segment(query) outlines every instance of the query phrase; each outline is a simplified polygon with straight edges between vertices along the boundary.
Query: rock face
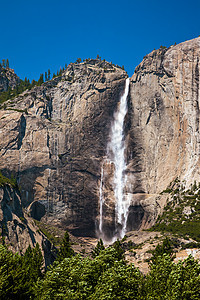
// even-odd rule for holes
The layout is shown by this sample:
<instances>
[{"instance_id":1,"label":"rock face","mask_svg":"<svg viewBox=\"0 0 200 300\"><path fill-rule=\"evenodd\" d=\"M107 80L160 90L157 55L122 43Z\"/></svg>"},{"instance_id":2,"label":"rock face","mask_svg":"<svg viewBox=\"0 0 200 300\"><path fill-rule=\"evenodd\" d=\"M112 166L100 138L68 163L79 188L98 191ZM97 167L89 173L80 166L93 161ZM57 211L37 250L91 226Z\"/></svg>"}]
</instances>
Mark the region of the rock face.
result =
<instances>
[{"instance_id":1,"label":"rock face","mask_svg":"<svg viewBox=\"0 0 200 300\"><path fill-rule=\"evenodd\" d=\"M13 69L6 67L8 68L5 68L0 65L0 93L8 90L9 86L12 89L16 87L20 82L20 81L19 77L15 74Z\"/></svg>"},{"instance_id":2,"label":"rock face","mask_svg":"<svg viewBox=\"0 0 200 300\"><path fill-rule=\"evenodd\" d=\"M34 247L38 243L43 251L46 266L53 262L55 258L55 249L53 249L52 245L44 235L44 234L39 231L37 226L36 226L31 218L25 213L23 211L21 203L20 194L19 190L8 185L6 185L0 188L0 222L1 226L0 230L1 236L1 243L4 243L10 247L8 248L15 252L24 253L28 246Z\"/></svg>"},{"instance_id":3,"label":"rock face","mask_svg":"<svg viewBox=\"0 0 200 300\"><path fill-rule=\"evenodd\" d=\"M138 190L147 193L156 193L160 192L168 186L170 182L179 176L181 180L185 180L188 184L195 180L200 181L199 166L199 102L199 81L200 37L196 39L172 46L168 49L160 49L151 53L145 57L143 61L136 69L134 74L131 79L130 104L131 118L130 116L131 128L128 133L128 146L129 170L134 170L135 184L132 190Z\"/></svg>"},{"instance_id":4,"label":"rock face","mask_svg":"<svg viewBox=\"0 0 200 300\"><path fill-rule=\"evenodd\" d=\"M0 161L2 172L9 177L13 173L16 177L21 190L22 204L34 218L69 229L75 234L94 235L99 213L99 190L101 178L101 165L106 156L106 151L113 114L123 92L127 75L122 69L100 60L90 60L79 64L70 64L61 76L57 77L30 91L26 91L15 99L14 103L6 101L7 110L0 110ZM199 166L199 77L200 37L169 48L156 50L146 56L140 65L136 69L130 80L130 89L128 101L129 110L125 120L125 135L127 168L126 172L127 178L125 197L129 197L130 203L127 229L147 228L154 223L167 198L159 194L164 189L177 177L189 184L195 180L200 181ZM108 200L105 204L110 215L105 218L108 226L112 226L113 216L114 195L111 180L113 173L113 165L107 167L104 177L108 179L104 187L104 195Z\"/></svg>"},{"instance_id":5,"label":"rock face","mask_svg":"<svg viewBox=\"0 0 200 300\"><path fill-rule=\"evenodd\" d=\"M92 60L79 64L70 64L60 77L55 78L39 87L35 87L30 91L26 91L15 99L14 103L7 101L7 110L0 110L0 128L1 132L0 147L0 163L3 174L9 177L13 173L16 177L21 190L23 206L28 209L30 213L38 219L43 217L45 221L60 225L71 230L75 234L94 234L96 218L98 214L98 203L101 166L100 165L102 158L105 154L107 139L114 110L123 91L127 74L122 69L104 61L96 60Z\"/></svg>"}]
</instances>

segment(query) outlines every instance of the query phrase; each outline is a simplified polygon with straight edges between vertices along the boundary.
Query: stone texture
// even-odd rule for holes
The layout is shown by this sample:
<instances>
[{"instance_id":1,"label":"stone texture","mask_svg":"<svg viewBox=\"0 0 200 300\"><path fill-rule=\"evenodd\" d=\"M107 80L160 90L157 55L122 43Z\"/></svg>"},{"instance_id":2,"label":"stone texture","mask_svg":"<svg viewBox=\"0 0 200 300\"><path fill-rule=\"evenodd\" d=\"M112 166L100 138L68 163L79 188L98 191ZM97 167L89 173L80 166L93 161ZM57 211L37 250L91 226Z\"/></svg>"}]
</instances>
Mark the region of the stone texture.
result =
<instances>
[{"instance_id":1,"label":"stone texture","mask_svg":"<svg viewBox=\"0 0 200 300\"><path fill-rule=\"evenodd\" d=\"M33 220L24 212L22 207L19 190L15 189L8 185L4 185L6 186L0 188L0 221L1 229L0 227L1 239L1 243L3 242L14 252L24 253L28 246L34 247L38 243L42 249L45 261L45 265L47 266L52 263L55 258L55 249L45 236L44 234L40 232L38 228L35 224ZM2 240L2 236L4 237L4 241Z\"/></svg>"},{"instance_id":2,"label":"stone texture","mask_svg":"<svg viewBox=\"0 0 200 300\"><path fill-rule=\"evenodd\" d=\"M71 230L74 234L95 234L95 224L98 213L98 204L101 161L106 149L107 138L113 113L123 91L127 75L125 71L107 62L96 60L91 60L80 64L70 64L61 76L23 93L13 101L6 101L6 110L0 110L0 161L2 172L8 177L13 173L17 178L21 190L22 202L23 206L33 213L33 207L28 207L32 203L39 203L45 207L46 214L44 220Z\"/></svg>"},{"instance_id":3,"label":"stone texture","mask_svg":"<svg viewBox=\"0 0 200 300\"><path fill-rule=\"evenodd\" d=\"M134 74L131 79L130 98L130 118L131 128L128 132L128 152L129 170L134 173L135 181L135 185L132 190L136 188L146 193L156 193L160 192L164 189L177 177L186 181L188 185L195 180L200 181L199 166L199 69L200 47L200 37L196 39L172 46L168 49L160 49L152 52L144 58L142 62L136 69Z\"/></svg>"},{"instance_id":4,"label":"stone texture","mask_svg":"<svg viewBox=\"0 0 200 300\"><path fill-rule=\"evenodd\" d=\"M0 67L0 93L8 90L9 86L12 89L16 87L20 82L20 81L19 77L15 74L13 69L9 68L5 68L1 66Z\"/></svg>"},{"instance_id":5,"label":"stone texture","mask_svg":"<svg viewBox=\"0 0 200 300\"><path fill-rule=\"evenodd\" d=\"M106 150L113 114L123 91L127 74L123 70L108 63L98 60L91 60L78 64L70 64L61 76L55 78L18 96L15 100L6 102L6 110L0 110L0 161L2 172L9 177L13 173L17 178L21 191L21 199L24 209L33 209L35 205L45 208L45 216L33 212L37 217L55 225L65 228L78 235L94 235L99 213L99 193L101 166L106 157ZM153 224L164 205L167 197L159 194L177 177L188 185L195 180L200 181L199 168L199 75L200 37L169 48L156 50L147 55L136 69L130 81L130 90L128 102L129 108L125 123L127 171L126 197L130 199L130 213L128 221L128 229L134 229L147 228ZM105 218L105 222L112 230L114 211L114 195L112 186L113 166L108 164L105 168L104 188L105 206L108 212Z\"/></svg>"}]
</instances>

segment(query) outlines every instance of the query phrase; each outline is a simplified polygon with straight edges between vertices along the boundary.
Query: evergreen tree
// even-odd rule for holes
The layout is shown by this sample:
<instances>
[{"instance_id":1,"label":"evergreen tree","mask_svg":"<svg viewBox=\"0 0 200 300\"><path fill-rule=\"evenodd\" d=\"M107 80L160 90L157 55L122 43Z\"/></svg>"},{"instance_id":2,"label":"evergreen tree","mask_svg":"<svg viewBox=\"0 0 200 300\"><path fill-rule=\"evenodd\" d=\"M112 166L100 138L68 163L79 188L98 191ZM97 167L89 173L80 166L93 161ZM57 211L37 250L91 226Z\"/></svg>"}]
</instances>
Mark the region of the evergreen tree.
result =
<instances>
[{"instance_id":1,"label":"evergreen tree","mask_svg":"<svg viewBox=\"0 0 200 300\"><path fill-rule=\"evenodd\" d=\"M67 231L66 231L62 242L60 248L58 252L57 259L58 261L62 261L64 258L68 258L73 256L74 254L74 252L72 248L71 249L71 245L69 239L69 235Z\"/></svg>"},{"instance_id":2,"label":"evergreen tree","mask_svg":"<svg viewBox=\"0 0 200 300\"><path fill-rule=\"evenodd\" d=\"M44 78L43 74L40 74L40 77L37 83L38 86L42 85L44 82Z\"/></svg>"},{"instance_id":3,"label":"evergreen tree","mask_svg":"<svg viewBox=\"0 0 200 300\"><path fill-rule=\"evenodd\" d=\"M6 63L6 68L9 68L9 60L7 58Z\"/></svg>"},{"instance_id":4,"label":"evergreen tree","mask_svg":"<svg viewBox=\"0 0 200 300\"><path fill-rule=\"evenodd\" d=\"M113 246L117 254L118 261L119 260L123 260L124 258L124 250L122 249L122 245L120 241L118 239L114 244Z\"/></svg>"},{"instance_id":5,"label":"evergreen tree","mask_svg":"<svg viewBox=\"0 0 200 300\"><path fill-rule=\"evenodd\" d=\"M76 63L80 63L82 61L81 58L77 58Z\"/></svg>"},{"instance_id":6,"label":"evergreen tree","mask_svg":"<svg viewBox=\"0 0 200 300\"><path fill-rule=\"evenodd\" d=\"M50 80L50 73L51 75L50 69L48 69L48 80Z\"/></svg>"},{"instance_id":7,"label":"evergreen tree","mask_svg":"<svg viewBox=\"0 0 200 300\"><path fill-rule=\"evenodd\" d=\"M155 263L160 255L161 257L165 254L167 254L171 257L172 261L174 257L173 254L174 254L173 247L174 249L172 241L167 237L163 240L162 244L158 244L154 250L152 251L152 255L151 259L152 263Z\"/></svg>"},{"instance_id":8,"label":"evergreen tree","mask_svg":"<svg viewBox=\"0 0 200 300\"><path fill-rule=\"evenodd\" d=\"M49 80L48 79L47 72L45 72L45 81Z\"/></svg>"},{"instance_id":9,"label":"evergreen tree","mask_svg":"<svg viewBox=\"0 0 200 300\"><path fill-rule=\"evenodd\" d=\"M2 66L5 67L5 59L2 59Z\"/></svg>"},{"instance_id":10,"label":"evergreen tree","mask_svg":"<svg viewBox=\"0 0 200 300\"><path fill-rule=\"evenodd\" d=\"M94 258L99 255L101 251L105 249L105 247L104 247L102 239L100 239L97 244L93 251L92 252L92 257Z\"/></svg>"}]
</instances>

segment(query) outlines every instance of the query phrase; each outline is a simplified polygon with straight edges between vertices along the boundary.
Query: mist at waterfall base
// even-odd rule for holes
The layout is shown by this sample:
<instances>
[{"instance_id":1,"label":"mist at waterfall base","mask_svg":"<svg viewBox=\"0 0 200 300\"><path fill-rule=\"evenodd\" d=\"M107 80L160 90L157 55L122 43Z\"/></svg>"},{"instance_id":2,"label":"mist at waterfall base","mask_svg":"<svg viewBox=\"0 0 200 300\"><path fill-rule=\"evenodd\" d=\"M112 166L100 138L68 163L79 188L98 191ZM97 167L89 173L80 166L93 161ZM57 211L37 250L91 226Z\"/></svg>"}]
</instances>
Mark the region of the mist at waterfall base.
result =
<instances>
[{"instance_id":1,"label":"mist at waterfall base","mask_svg":"<svg viewBox=\"0 0 200 300\"><path fill-rule=\"evenodd\" d=\"M115 113L114 114L114 119L111 128L110 133L110 137L109 141L107 145L107 156L104 160L102 164L101 171L101 176L99 192L99 221L98 236L102 239L107 242L114 242L115 240L123 238L126 232L126 229L129 207L130 204L128 198L125 199L124 194L124 190L126 183L126 177L125 173L126 169L125 150L124 123L125 117L128 111L127 100L129 92L129 78L126 78L125 89L120 99L119 104ZM109 164L114 166L114 172L113 176L112 185L114 193L115 203L115 210L114 231L113 236L108 238L105 231L104 226L104 219L106 212L104 208L105 204L105 200L103 191L104 183L104 166Z\"/></svg>"}]
</instances>

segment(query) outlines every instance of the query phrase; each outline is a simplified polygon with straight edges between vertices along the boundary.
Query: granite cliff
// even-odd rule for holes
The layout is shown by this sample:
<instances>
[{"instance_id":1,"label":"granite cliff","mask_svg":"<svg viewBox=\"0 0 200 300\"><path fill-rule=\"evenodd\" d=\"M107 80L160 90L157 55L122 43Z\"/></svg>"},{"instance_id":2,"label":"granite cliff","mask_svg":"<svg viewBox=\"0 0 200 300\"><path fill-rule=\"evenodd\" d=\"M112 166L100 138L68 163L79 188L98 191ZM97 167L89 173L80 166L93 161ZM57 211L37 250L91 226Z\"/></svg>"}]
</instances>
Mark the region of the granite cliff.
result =
<instances>
[{"instance_id":1,"label":"granite cliff","mask_svg":"<svg viewBox=\"0 0 200 300\"><path fill-rule=\"evenodd\" d=\"M6 102L0 111L0 162L2 173L8 177L14 174L20 187L22 205L32 218L66 228L78 235L94 235L99 213L99 190L101 175L101 165L106 156L106 151L113 114L117 107L120 97L123 92L127 75L121 68L100 60L89 60L79 64L70 64L61 76L55 78L18 96L14 100ZM153 51L145 57L140 65L136 69L130 80L130 87L128 101L128 113L125 119L125 134L127 169L126 197L130 198L130 204L127 229L133 229L146 228L153 225L167 198L159 193L178 177L188 185L195 180L200 181L199 174L199 75L200 37L165 49L161 48ZM113 190L110 180L113 172L112 167L105 170L104 191L104 196L108 198L106 208L110 213L105 226L112 228L113 210Z\"/></svg>"},{"instance_id":2,"label":"granite cliff","mask_svg":"<svg viewBox=\"0 0 200 300\"><path fill-rule=\"evenodd\" d=\"M9 86L12 89L16 87L20 82L20 81L19 77L15 74L13 69L7 67L5 68L0 65L0 93L8 90Z\"/></svg>"},{"instance_id":3,"label":"granite cliff","mask_svg":"<svg viewBox=\"0 0 200 300\"><path fill-rule=\"evenodd\" d=\"M76 234L95 234L95 224L98 213L98 201L101 158L105 155L107 138L113 113L124 87L126 74L122 69L104 61L96 60L90 60L80 64L70 64L61 76L55 78L41 86L25 92L13 100L5 103L6 109L0 111L1 129L0 161L3 174L9 177L13 174L17 179L21 192L22 205L26 208L30 215L38 220L42 219L47 222L67 228Z\"/></svg>"}]
</instances>

